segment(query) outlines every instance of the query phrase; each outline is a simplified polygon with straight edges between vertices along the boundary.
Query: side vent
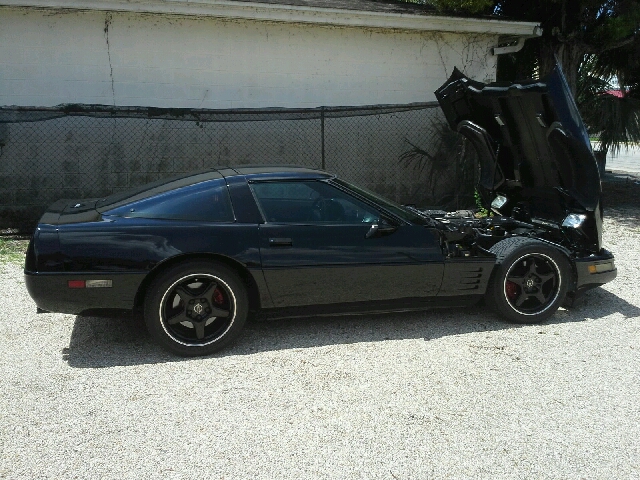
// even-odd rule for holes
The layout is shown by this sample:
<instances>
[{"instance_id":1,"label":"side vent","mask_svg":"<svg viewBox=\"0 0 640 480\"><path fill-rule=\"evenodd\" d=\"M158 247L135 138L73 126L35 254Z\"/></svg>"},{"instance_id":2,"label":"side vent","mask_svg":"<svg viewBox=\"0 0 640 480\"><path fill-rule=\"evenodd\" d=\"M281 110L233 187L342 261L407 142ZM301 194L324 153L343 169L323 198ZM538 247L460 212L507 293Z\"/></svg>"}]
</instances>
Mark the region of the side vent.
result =
<instances>
[{"instance_id":1,"label":"side vent","mask_svg":"<svg viewBox=\"0 0 640 480\"><path fill-rule=\"evenodd\" d=\"M485 293L490 276L495 263L495 259L485 259L469 262L468 259L458 260L453 260L445 262L445 268L443 280L438 296L471 295L481 295Z\"/></svg>"}]
</instances>

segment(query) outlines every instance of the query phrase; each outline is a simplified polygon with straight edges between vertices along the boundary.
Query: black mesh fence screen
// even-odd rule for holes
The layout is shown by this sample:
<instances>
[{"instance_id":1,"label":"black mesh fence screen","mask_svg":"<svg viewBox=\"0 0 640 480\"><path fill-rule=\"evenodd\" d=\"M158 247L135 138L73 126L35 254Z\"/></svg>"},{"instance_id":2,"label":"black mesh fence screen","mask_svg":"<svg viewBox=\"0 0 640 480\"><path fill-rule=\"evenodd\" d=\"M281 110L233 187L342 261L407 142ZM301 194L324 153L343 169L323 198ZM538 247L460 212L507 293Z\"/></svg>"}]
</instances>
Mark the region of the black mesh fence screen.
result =
<instances>
[{"instance_id":1,"label":"black mesh fence screen","mask_svg":"<svg viewBox=\"0 0 640 480\"><path fill-rule=\"evenodd\" d=\"M299 165L326 170L402 203L412 203L422 207L463 208L473 205L475 162L461 137L449 130L436 103L358 107L325 107L313 109L215 110L166 109L70 105L52 108L0 107L0 228L31 229L48 204L62 198L99 197L175 174L214 167L258 164Z\"/></svg>"}]
</instances>

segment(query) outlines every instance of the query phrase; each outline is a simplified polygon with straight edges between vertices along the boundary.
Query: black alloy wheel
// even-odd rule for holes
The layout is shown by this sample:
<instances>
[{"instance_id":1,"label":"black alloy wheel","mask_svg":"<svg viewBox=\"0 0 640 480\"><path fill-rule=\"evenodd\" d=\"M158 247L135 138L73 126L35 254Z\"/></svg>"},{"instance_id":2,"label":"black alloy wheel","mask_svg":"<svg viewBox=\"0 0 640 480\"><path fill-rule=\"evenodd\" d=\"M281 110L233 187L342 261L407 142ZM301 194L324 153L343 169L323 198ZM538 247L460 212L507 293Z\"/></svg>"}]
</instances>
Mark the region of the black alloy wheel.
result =
<instances>
[{"instance_id":1,"label":"black alloy wheel","mask_svg":"<svg viewBox=\"0 0 640 480\"><path fill-rule=\"evenodd\" d=\"M555 313L564 300L571 281L572 270L568 258L558 248L538 240L524 237L512 237L499 242L490 249L496 256L496 264L486 294L487 303L499 314L510 321L520 323L540 323Z\"/></svg>"},{"instance_id":2,"label":"black alloy wheel","mask_svg":"<svg viewBox=\"0 0 640 480\"><path fill-rule=\"evenodd\" d=\"M222 348L238 336L246 320L248 310L246 289L236 274L225 266L212 263L190 262L170 269L155 280L149 290L145 304L145 321L152 336L163 346L169 350L180 355L190 356L207 355Z\"/></svg>"},{"instance_id":3,"label":"black alloy wheel","mask_svg":"<svg viewBox=\"0 0 640 480\"><path fill-rule=\"evenodd\" d=\"M543 312L552 305L559 292L560 274L557 264L548 256L538 253L524 255L513 263L506 275L504 282L504 294L509 304L515 311L524 315L535 315Z\"/></svg>"}]
</instances>

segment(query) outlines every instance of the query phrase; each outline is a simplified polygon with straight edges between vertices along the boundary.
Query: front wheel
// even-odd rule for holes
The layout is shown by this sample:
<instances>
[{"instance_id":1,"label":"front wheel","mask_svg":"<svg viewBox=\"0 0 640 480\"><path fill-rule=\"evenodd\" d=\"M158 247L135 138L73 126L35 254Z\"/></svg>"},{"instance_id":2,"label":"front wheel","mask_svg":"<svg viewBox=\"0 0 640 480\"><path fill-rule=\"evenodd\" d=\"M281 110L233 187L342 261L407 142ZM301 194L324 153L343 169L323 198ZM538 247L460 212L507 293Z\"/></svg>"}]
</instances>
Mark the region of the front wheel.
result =
<instances>
[{"instance_id":1,"label":"front wheel","mask_svg":"<svg viewBox=\"0 0 640 480\"><path fill-rule=\"evenodd\" d=\"M159 344L171 352L184 356L195 356L208 355L224 347L239 335L246 321L248 310L248 300L246 289L238 276L226 266L211 262L190 261L173 267L160 275L152 282L145 299L145 322L150 333Z\"/></svg>"},{"instance_id":2,"label":"front wheel","mask_svg":"<svg viewBox=\"0 0 640 480\"><path fill-rule=\"evenodd\" d=\"M567 257L555 247L531 238L515 237L500 241L490 249L497 257L497 264L490 280L486 296L487 302L497 313L510 321L518 323L540 323L555 313L564 300L568 289L572 270Z\"/></svg>"}]
</instances>

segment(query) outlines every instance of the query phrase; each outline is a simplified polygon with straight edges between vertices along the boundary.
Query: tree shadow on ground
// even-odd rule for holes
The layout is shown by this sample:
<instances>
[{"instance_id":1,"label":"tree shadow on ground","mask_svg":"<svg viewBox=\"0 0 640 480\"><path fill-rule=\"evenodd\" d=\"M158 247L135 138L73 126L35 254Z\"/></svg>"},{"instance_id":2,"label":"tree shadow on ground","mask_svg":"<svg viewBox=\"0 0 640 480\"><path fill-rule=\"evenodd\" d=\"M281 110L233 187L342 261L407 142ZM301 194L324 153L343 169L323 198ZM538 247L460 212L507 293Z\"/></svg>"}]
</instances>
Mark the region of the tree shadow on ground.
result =
<instances>
[{"instance_id":1,"label":"tree shadow on ground","mask_svg":"<svg viewBox=\"0 0 640 480\"><path fill-rule=\"evenodd\" d=\"M212 357L247 355L263 352L346 344L414 339L432 340L454 335L519 328L522 326L503 322L484 306L467 308L439 309L419 312L334 317L308 318L248 322L242 336L232 345ZM77 316L69 345L63 352L65 360L73 368L101 368L182 361L187 360L163 351L149 336L141 319L134 317L102 318ZM599 288L588 293L579 305L569 310L560 310L542 325L548 325L587 321L593 318L593 312L597 310L599 319L614 314L622 314L626 319L640 317L640 308L603 289Z\"/></svg>"},{"instance_id":2,"label":"tree shadow on ground","mask_svg":"<svg viewBox=\"0 0 640 480\"><path fill-rule=\"evenodd\" d=\"M620 208L625 209L625 207L633 209L636 217L638 216L638 205L640 205L640 174L623 174L607 172L602 176L603 204L607 212L607 216L611 213L607 210L610 208L616 209Z\"/></svg>"},{"instance_id":3,"label":"tree shadow on ground","mask_svg":"<svg viewBox=\"0 0 640 480\"><path fill-rule=\"evenodd\" d=\"M604 218L612 220L621 226L629 229L633 232L640 232L640 212L638 207L622 206L613 207L607 208L605 212Z\"/></svg>"}]
</instances>

